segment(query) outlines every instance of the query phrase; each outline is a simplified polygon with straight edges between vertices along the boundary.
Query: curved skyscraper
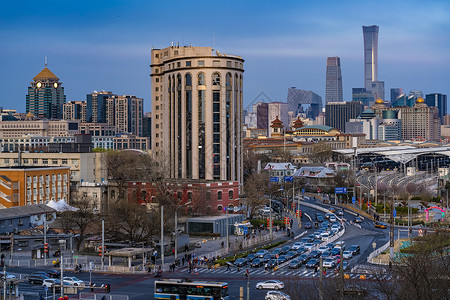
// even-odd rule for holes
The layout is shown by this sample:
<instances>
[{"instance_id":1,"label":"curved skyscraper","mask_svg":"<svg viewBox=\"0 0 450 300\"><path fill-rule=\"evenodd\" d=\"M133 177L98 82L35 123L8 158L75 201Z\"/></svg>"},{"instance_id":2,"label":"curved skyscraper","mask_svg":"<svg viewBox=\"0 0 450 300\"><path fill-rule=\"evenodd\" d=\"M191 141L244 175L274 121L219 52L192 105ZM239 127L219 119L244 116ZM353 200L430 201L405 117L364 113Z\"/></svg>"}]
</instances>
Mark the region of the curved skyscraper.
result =
<instances>
[{"instance_id":1,"label":"curved skyscraper","mask_svg":"<svg viewBox=\"0 0 450 300\"><path fill-rule=\"evenodd\" d=\"M372 91L372 81L378 81L378 38L379 26L374 25L372 26L363 26L364 50L364 87L368 91Z\"/></svg>"}]
</instances>

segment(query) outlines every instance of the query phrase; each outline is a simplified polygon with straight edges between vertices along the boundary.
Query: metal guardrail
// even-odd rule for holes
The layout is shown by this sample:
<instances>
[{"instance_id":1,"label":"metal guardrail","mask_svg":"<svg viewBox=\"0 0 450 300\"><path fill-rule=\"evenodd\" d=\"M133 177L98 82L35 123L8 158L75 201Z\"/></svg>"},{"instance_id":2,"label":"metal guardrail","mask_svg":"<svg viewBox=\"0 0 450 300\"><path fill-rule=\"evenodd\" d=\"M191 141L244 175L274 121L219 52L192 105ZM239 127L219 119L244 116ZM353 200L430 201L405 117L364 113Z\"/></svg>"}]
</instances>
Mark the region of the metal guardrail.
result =
<instances>
[{"instance_id":1,"label":"metal guardrail","mask_svg":"<svg viewBox=\"0 0 450 300\"><path fill-rule=\"evenodd\" d=\"M381 259L378 263L374 261L374 258L380 254L388 248L390 244L390 241L387 242L387 243L382 246L371 253L369 255L367 258L367 262L369 263L376 264L381 264L386 265L385 263L381 263Z\"/></svg>"},{"instance_id":2,"label":"metal guardrail","mask_svg":"<svg viewBox=\"0 0 450 300\"><path fill-rule=\"evenodd\" d=\"M128 300L130 296L124 295L107 294L103 293L80 293L78 299L87 300L99 300L103 299L110 300Z\"/></svg>"}]
</instances>

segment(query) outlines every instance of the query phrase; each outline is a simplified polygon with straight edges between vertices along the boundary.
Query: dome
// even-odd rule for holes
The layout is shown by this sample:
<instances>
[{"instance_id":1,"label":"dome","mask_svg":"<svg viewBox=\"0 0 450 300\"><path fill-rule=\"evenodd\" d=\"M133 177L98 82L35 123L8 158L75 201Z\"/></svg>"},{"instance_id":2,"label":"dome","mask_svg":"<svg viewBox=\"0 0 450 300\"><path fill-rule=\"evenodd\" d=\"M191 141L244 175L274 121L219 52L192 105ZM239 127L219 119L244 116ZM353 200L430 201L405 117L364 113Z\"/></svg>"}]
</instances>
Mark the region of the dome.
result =
<instances>
[{"instance_id":1,"label":"dome","mask_svg":"<svg viewBox=\"0 0 450 300\"><path fill-rule=\"evenodd\" d=\"M384 104L384 102L381 98L377 98L379 99L376 99L375 104Z\"/></svg>"},{"instance_id":2,"label":"dome","mask_svg":"<svg viewBox=\"0 0 450 300\"><path fill-rule=\"evenodd\" d=\"M421 97L419 97L416 101L416 103L425 103L425 100Z\"/></svg>"}]
</instances>

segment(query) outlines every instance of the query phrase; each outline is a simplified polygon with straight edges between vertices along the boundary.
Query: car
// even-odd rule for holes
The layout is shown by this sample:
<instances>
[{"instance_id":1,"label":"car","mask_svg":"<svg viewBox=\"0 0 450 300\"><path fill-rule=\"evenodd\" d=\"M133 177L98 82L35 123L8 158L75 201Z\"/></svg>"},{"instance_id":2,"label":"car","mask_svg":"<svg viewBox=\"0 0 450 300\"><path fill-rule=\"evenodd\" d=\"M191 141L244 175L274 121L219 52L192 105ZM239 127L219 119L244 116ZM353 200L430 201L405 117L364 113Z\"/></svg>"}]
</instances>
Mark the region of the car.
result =
<instances>
[{"instance_id":1,"label":"car","mask_svg":"<svg viewBox=\"0 0 450 300\"><path fill-rule=\"evenodd\" d=\"M331 256L335 256L340 254L340 250L342 249L338 248L332 248L330 251Z\"/></svg>"},{"instance_id":2,"label":"car","mask_svg":"<svg viewBox=\"0 0 450 300\"><path fill-rule=\"evenodd\" d=\"M316 239L320 239L321 235L321 234L325 232L324 230L319 230L315 232L314 231L314 236Z\"/></svg>"},{"instance_id":3,"label":"car","mask_svg":"<svg viewBox=\"0 0 450 300\"><path fill-rule=\"evenodd\" d=\"M314 268L319 265L319 260L315 258L312 258L308 260L306 264L306 268Z\"/></svg>"},{"instance_id":4,"label":"car","mask_svg":"<svg viewBox=\"0 0 450 300\"><path fill-rule=\"evenodd\" d=\"M50 278L60 278L61 275L60 271L52 269L47 270L46 272Z\"/></svg>"},{"instance_id":5,"label":"car","mask_svg":"<svg viewBox=\"0 0 450 300\"><path fill-rule=\"evenodd\" d=\"M303 262L299 259L295 259L293 260L289 263L288 267L292 269L296 269L300 267L301 267L301 266Z\"/></svg>"},{"instance_id":6,"label":"car","mask_svg":"<svg viewBox=\"0 0 450 300\"><path fill-rule=\"evenodd\" d=\"M316 258L320 257L321 253L319 251L315 250L314 250L310 252L309 255L310 258Z\"/></svg>"},{"instance_id":7,"label":"car","mask_svg":"<svg viewBox=\"0 0 450 300\"><path fill-rule=\"evenodd\" d=\"M375 228L379 228L386 229L387 228L387 224L386 224L382 222L377 221L374 226Z\"/></svg>"},{"instance_id":8,"label":"car","mask_svg":"<svg viewBox=\"0 0 450 300\"><path fill-rule=\"evenodd\" d=\"M320 247L316 250L323 254L323 253L328 250L330 249L326 246L322 246Z\"/></svg>"},{"instance_id":9,"label":"car","mask_svg":"<svg viewBox=\"0 0 450 300\"><path fill-rule=\"evenodd\" d=\"M347 250L343 252L343 258L346 259L350 259L353 255L353 251L349 250Z\"/></svg>"},{"instance_id":10,"label":"car","mask_svg":"<svg viewBox=\"0 0 450 300\"><path fill-rule=\"evenodd\" d=\"M254 259L258 256L255 254L248 254L246 258L248 262L254 261L252 260Z\"/></svg>"},{"instance_id":11,"label":"car","mask_svg":"<svg viewBox=\"0 0 450 300\"><path fill-rule=\"evenodd\" d=\"M324 251L321 256L324 258L331 256L331 255L330 251L326 250L328 251Z\"/></svg>"},{"instance_id":12,"label":"car","mask_svg":"<svg viewBox=\"0 0 450 300\"><path fill-rule=\"evenodd\" d=\"M333 213L335 212L335 208L334 207L330 207L329 210L330 211Z\"/></svg>"},{"instance_id":13,"label":"car","mask_svg":"<svg viewBox=\"0 0 450 300\"><path fill-rule=\"evenodd\" d=\"M306 263L307 262L309 258L308 254L304 253L305 254L301 254L299 257L295 258L303 263Z\"/></svg>"},{"instance_id":14,"label":"car","mask_svg":"<svg viewBox=\"0 0 450 300\"><path fill-rule=\"evenodd\" d=\"M86 284L83 281L75 277L63 277L63 283L67 283L74 286L83 286Z\"/></svg>"},{"instance_id":15,"label":"car","mask_svg":"<svg viewBox=\"0 0 450 300\"><path fill-rule=\"evenodd\" d=\"M320 240L314 240L313 244L316 246L321 244L323 242Z\"/></svg>"},{"instance_id":16,"label":"car","mask_svg":"<svg viewBox=\"0 0 450 300\"><path fill-rule=\"evenodd\" d=\"M335 215L331 215L329 219L331 221L329 222L333 222L337 221L337 219Z\"/></svg>"},{"instance_id":17,"label":"car","mask_svg":"<svg viewBox=\"0 0 450 300\"><path fill-rule=\"evenodd\" d=\"M321 237L322 241L327 241L329 239L330 235L330 233L326 232L328 233L324 233Z\"/></svg>"},{"instance_id":18,"label":"car","mask_svg":"<svg viewBox=\"0 0 450 300\"><path fill-rule=\"evenodd\" d=\"M261 258L268 253L270 252L267 250L260 250L256 252L257 257L260 257Z\"/></svg>"},{"instance_id":19,"label":"car","mask_svg":"<svg viewBox=\"0 0 450 300\"><path fill-rule=\"evenodd\" d=\"M355 255L360 253L360 246L358 245L351 245L348 250L352 251L353 253L353 255Z\"/></svg>"},{"instance_id":20,"label":"car","mask_svg":"<svg viewBox=\"0 0 450 300\"><path fill-rule=\"evenodd\" d=\"M275 259L270 259L265 265L265 267L269 268L273 268L273 267L277 266L277 260Z\"/></svg>"},{"instance_id":21,"label":"car","mask_svg":"<svg viewBox=\"0 0 450 300\"><path fill-rule=\"evenodd\" d=\"M269 280L262 282L258 282L256 285L256 289L273 289L277 290L285 288L284 287L284 283L278 280Z\"/></svg>"},{"instance_id":22,"label":"car","mask_svg":"<svg viewBox=\"0 0 450 300\"><path fill-rule=\"evenodd\" d=\"M323 267L326 268L333 268L335 267L337 263L336 259L332 257L329 257L323 260Z\"/></svg>"},{"instance_id":23,"label":"car","mask_svg":"<svg viewBox=\"0 0 450 300\"><path fill-rule=\"evenodd\" d=\"M235 266L240 267L247 265L247 260L244 258L238 258L234 263Z\"/></svg>"},{"instance_id":24,"label":"car","mask_svg":"<svg viewBox=\"0 0 450 300\"><path fill-rule=\"evenodd\" d=\"M265 207L261 209L261 214L266 215L266 214L270 214L271 210L273 213L273 209L268 207Z\"/></svg>"},{"instance_id":25,"label":"car","mask_svg":"<svg viewBox=\"0 0 450 300\"><path fill-rule=\"evenodd\" d=\"M326 245L329 249L333 249L335 245L334 243L329 243Z\"/></svg>"},{"instance_id":26,"label":"car","mask_svg":"<svg viewBox=\"0 0 450 300\"><path fill-rule=\"evenodd\" d=\"M264 263L268 262L269 260L273 258L271 254L267 254L263 257L259 259Z\"/></svg>"},{"instance_id":27,"label":"car","mask_svg":"<svg viewBox=\"0 0 450 300\"><path fill-rule=\"evenodd\" d=\"M362 221L360 217L355 217L354 220L355 223L361 223Z\"/></svg>"},{"instance_id":28,"label":"car","mask_svg":"<svg viewBox=\"0 0 450 300\"><path fill-rule=\"evenodd\" d=\"M306 252L307 251L306 248L302 247L296 250L296 254L299 255Z\"/></svg>"},{"instance_id":29,"label":"car","mask_svg":"<svg viewBox=\"0 0 450 300\"><path fill-rule=\"evenodd\" d=\"M293 250L297 250L302 247L303 247L304 243L300 242L296 242L296 244L295 242L291 248Z\"/></svg>"},{"instance_id":30,"label":"car","mask_svg":"<svg viewBox=\"0 0 450 300\"><path fill-rule=\"evenodd\" d=\"M6 279L12 279L16 278L16 276L11 274L7 272L6 271L4 275L4 272L1 272L0 274L0 278L4 279L3 278L3 277L6 273Z\"/></svg>"},{"instance_id":31,"label":"car","mask_svg":"<svg viewBox=\"0 0 450 300\"><path fill-rule=\"evenodd\" d=\"M320 223L324 221L324 219L322 215L320 215L316 217L317 221Z\"/></svg>"},{"instance_id":32,"label":"car","mask_svg":"<svg viewBox=\"0 0 450 300\"><path fill-rule=\"evenodd\" d=\"M280 254L284 254L290 251L291 247L292 246L286 246L282 247L282 253Z\"/></svg>"},{"instance_id":33,"label":"car","mask_svg":"<svg viewBox=\"0 0 450 300\"><path fill-rule=\"evenodd\" d=\"M45 279L49 279L50 277L47 275L40 272L33 272L28 276L28 280L30 284L36 284L34 283L41 284L42 284Z\"/></svg>"},{"instance_id":34,"label":"car","mask_svg":"<svg viewBox=\"0 0 450 300\"><path fill-rule=\"evenodd\" d=\"M308 235L307 237L309 240L309 242L313 242L315 239L315 238L314 234L310 234L312 235Z\"/></svg>"},{"instance_id":35,"label":"car","mask_svg":"<svg viewBox=\"0 0 450 300\"><path fill-rule=\"evenodd\" d=\"M339 248L340 249L345 250L345 242L343 241L338 241L337 243L336 241L335 248Z\"/></svg>"},{"instance_id":36,"label":"car","mask_svg":"<svg viewBox=\"0 0 450 300\"><path fill-rule=\"evenodd\" d=\"M259 267L263 265L264 263L262 259L263 258L257 258L253 259L251 263L250 262L251 267Z\"/></svg>"},{"instance_id":37,"label":"car","mask_svg":"<svg viewBox=\"0 0 450 300\"><path fill-rule=\"evenodd\" d=\"M279 291L268 291L265 297L265 300L291 300L291 297L288 295Z\"/></svg>"},{"instance_id":38,"label":"car","mask_svg":"<svg viewBox=\"0 0 450 300\"><path fill-rule=\"evenodd\" d=\"M321 214L320 213L316 213L315 218L317 221L319 217L322 217L323 218Z\"/></svg>"},{"instance_id":39,"label":"car","mask_svg":"<svg viewBox=\"0 0 450 300\"><path fill-rule=\"evenodd\" d=\"M287 258L286 255L279 255L279 257L277 259L277 263L280 264L285 262L286 260L287 262Z\"/></svg>"},{"instance_id":40,"label":"car","mask_svg":"<svg viewBox=\"0 0 450 300\"><path fill-rule=\"evenodd\" d=\"M306 243L304 247L306 250L311 250L314 246L314 244L312 243Z\"/></svg>"},{"instance_id":41,"label":"car","mask_svg":"<svg viewBox=\"0 0 450 300\"><path fill-rule=\"evenodd\" d=\"M340 226L338 225L332 225L331 230L331 231L335 233L339 232L340 228Z\"/></svg>"},{"instance_id":42,"label":"car","mask_svg":"<svg viewBox=\"0 0 450 300\"><path fill-rule=\"evenodd\" d=\"M285 254L285 255L288 261L289 260L290 260L298 255L296 251L290 251Z\"/></svg>"},{"instance_id":43,"label":"car","mask_svg":"<svg viewBox=\"0 0 450 300\"><path fill-rule=\"evenodd\" d=\"M311 222L306 222L304 226L305 229L312 229L312 225Z\"/></svg>"},{"instance_id":44,"label":"car","mask_svg":"<svg viewBox=\"0 0 450 300\"><path fill-rule=\"evenodd\" d=\"M48 278L50 279L45 279L42 284L43 287L48 287L50 289L54 288L53 287L53 285L60 285L60 280L55 278Z\"/></svg>"},{"instance_id":45,"label":"car","mask_svg":"<svg viewBox=\"0 0 450 300\"><path fill-rule=\"evenodd\" d=\"M335 213L339 216L343 216L344 214L343 210L339 210Z\"/></svg>"},{"instance_id":46,"label":"car","mask_svg":"<svg viewBox=\"0 0 450 300\"><path fill-rule=\"evenodd\" d=\"M307 238L302 238L300 241L304 244L309 243L309 239Z\"/></svg>"},{"instance_id":47,"label":"car","mask_svg":"<svg viewBox=\"0 0 450 300\"><path fill-rule=\"evenodd\" d=\"M282 251L282 249L281 248L277 248L273 250L272 250L271 254L276 255L280 255Z\"/></svg>"},{"instance_id":48,"label":"car","mask_svg":"<svg viewBox=\"0 0 450 300\"><path fill-rule=\"evenodd\" d=\"M350 269L350 265L349 265L348 261L343 261L343 270L348 270ZM336 271L340 271L340 264L337 264L335 269Z\"/></svg>"}]
</instances>

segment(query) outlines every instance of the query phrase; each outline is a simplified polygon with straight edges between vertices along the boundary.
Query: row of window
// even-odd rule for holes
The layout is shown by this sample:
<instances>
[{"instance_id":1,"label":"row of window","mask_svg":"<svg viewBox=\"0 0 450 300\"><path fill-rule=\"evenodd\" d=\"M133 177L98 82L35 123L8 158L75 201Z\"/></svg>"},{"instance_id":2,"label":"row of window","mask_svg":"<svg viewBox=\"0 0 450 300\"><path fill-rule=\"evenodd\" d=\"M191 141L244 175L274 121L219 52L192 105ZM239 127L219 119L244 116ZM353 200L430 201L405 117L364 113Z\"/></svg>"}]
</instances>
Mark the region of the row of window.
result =
<instances>
[{"instance_id":1,"label":"row of window","mask_svg":"<svg viewBox=\"0 0 450 300\"><path fill-rule=\"evenodd\" d=\"M189 61L185 61L183 67L181 62L174 63L170 63L166 65L167 70L184 67L191 67L192 65L192 61L187 60ZM212 63L212 67L219 67L221 66L220 61L221 60L213 60ZM197 66L200 67L204 67L205 65L205 60L197 60ZM240 63L236 61L234 64L234 68L241 68L242 70L243 66L242 63ZM228 61L227 60L226 65L229 69L233 67L232 61ZM155 74L156 74L160 73L160 69L156 68L155 70Z\"/></svg>"},{"instance_id":2,"label":"row of window","mask_svg":"<svg viewBox=\"0 0 450 300\"><path fill-rule=\"evenodd\" d=\"M23 158L22 161L23 164L30 164L28 163L36 164L40 164L38 163L45 164L49 164L49 159L42 159L32 158L34 159ZM59 163L59 159L50 159L51 163L51 164L58 165L67 165L68 163L68 159L61 159ZM9 164L10 162L10 158L5 158L4 160L4 164ZM18 158L14 158L13 160L14 164L18 164L19 163L19 159ZM78 164L78 160L76 159L72 159L71 163L74 164Z\"/></svg>"}]
</instances>

